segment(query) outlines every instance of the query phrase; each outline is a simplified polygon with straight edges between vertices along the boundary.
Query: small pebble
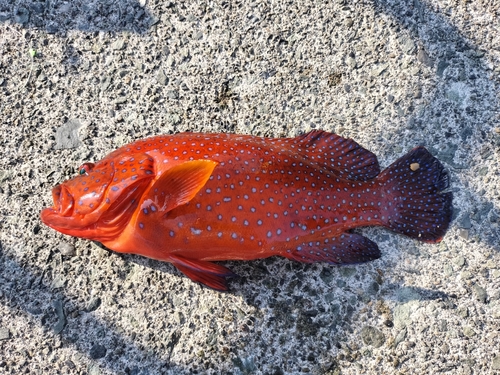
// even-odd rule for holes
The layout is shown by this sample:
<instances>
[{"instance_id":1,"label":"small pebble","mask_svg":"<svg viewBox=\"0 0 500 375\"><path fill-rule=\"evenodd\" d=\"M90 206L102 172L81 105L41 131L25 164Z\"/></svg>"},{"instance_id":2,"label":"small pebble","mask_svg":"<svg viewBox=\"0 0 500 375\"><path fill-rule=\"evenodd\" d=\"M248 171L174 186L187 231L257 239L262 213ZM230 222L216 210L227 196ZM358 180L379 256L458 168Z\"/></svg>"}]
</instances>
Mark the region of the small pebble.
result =
<instances>
[{"instance_id":1,"label":"small pebble","mask_svg":"<svg viewBox=\"0 0 500 375\"><path fill-rule=\"evenodd\" d=\"M429 67L432 67L434 64L434 60L430 58L426 51L422 49L419 49L417 56L418 61L425 65Z\"/></svg>"},{"instance_id":2,"label":"small pebble","mask_svg":"<svg viewBox=\"0 0 500 375\"><path fill-rule=\"evenodd\" d=\"M470 280L473 276L471 272L469 271L462 271L460 274L461 279L466 280Z\"/></svg>"},{"instance_id":3,"label":"small pebble","mask_svg":"<svg viewBox=\"0 0 500 375\"><path fill-rule=\"evenodd\" d=\"M449 353L450 349L449 345L446 343L444 343L441 347L441 349L442 353L446 354Z\"/></svg>"},{"instance_id":4,"label":"small pebble","mask_svg":"<svg viewBox=\"0 0 500 375\"><path fill-rule=\"evenodd\" d=\"M56 132L56 142L55 149L62 149L77 148L81 143L79 137L78 130L84 125L77 119L71 119L66 123L58 128Z\"/></svg>"},{"instance_id":5,"label":"small pebble","mask_svg":"<svg viewBox=\"0 0 500 375\"><path fill-rule=\"evenodd\" d=\"M94 344L91 348L89 354L92 359L99 359L105 357L106 353L107 353L107 349L103 346L99 344Z\"/></svg>"},{"instance_id":6,"label":"small pebble","mask_svg":"<svg viewBox=\"0 0 500 375\"><path fill-rule=\"evenodd\" d=\"M445 264L444 267L444 273L446 277L449 277L453 275L453 267L449 264Z\"/></svg>"},{"instance_id":7,"label":"small pebble","mask_svg":"<svg viewBox=\"0 0 500 375\"><path fill-rule=\"evenodd\" d=\"M467 326L466 325L463 329L463 334L468 337L472 337L476 335L476 332L471 328Z\"/></svg>"},{"instance_id":8,"label":"small pebble","mask_svg":"<svg viewBox=\"0 0 500 375\"><path fill-rule=\"evenodd\" d=\"M404 52L409 55L413 53L415 50L415 45L414 41L412 37L408 35L402 35L399 39L399 41Z\"/></svg>"},{"instance_id":9,"label":"small pebble","mask_svg":"<svg viewBox=\"0 0 500 375\"><path fill-rule=\"evenodd\" d=\"M361 331L361 337L363 341L366 345L371 345L376 348L377 348L383 345L385 341L385 337L383 333L381 331L374 327L370 326L365 326Z\"/></svg>"},{"instance_id":10,"label":"small pebble","mask_svg":"<svg viewBox=\"0 0 500 375\"><path fill-rule=\"evenodd\" d=\"M465 258L463 256L459 256L457 257L452 261L459 267L463 267L465 264Z\"/></svg>"},{"instance_id":11,"label":"small pebble","mask_svg":"<svg viewBox=\"0 0 500 375\"><path fill-rule=\"evenodd\" d=\"M125 41L122 39L117 39L111 46L111 48L114 50L121 50L123 49L125 45Z\"/></svg>"},{"instance_id":12,"label":"small pebble","mask_svg":"<svg viewBox=\"0 0 500 375\"><path fill-rule=\"evenodd\" d=\"M93 296L95 297L92 297L87 306L85 310L85 311L90 312L97 310L101 304L101 298L97 296Z\"/></svg>"},{"instance_id":13,"label":"small pebble","mask_svg":"<svg viewBox=\"0 0 500 375\"><path fill-rule=\"evenodd\" d=\"M10 337L10 333L9 329L5 328L0 328L0 340L8 340Z\"/></svg>"},{"instance_id":14,"label":"small pebble","mask_svg":"<svg viewBox=\"0 0 500 375\"><path fill-rule=\"evenodd\" d=\"M459 316L461 316L463 318L467 318L469 315L468 308L466 307L460 307L457 312Z\"/></svg>"},{"instance_id":15,"label":"small pebble","mask_svg":"<svg viewBox=\"0 0 500 375\"><path fill-rule=\"evenodd\" d=\"M170 100L171 99L175 100L179 98L179 92L176 90L170 90L168 91L167 92L167 96Z\"/></svg>"},{"instance_id":16,"label":"small pebble","mask_svg":"<svg viewBox=\"0 0 500 375\"><path fill-rule=\"evenodd\" d=\"M47 24L45 29L48 34L56 34L59 30L59 26L56 24L52 22L48 24Z\"/></svg>"},{"instance_id":17,"label":"small pebble","mask_svg":"<svg viewBox=\"0 0 500 375\"><path fill-rule=\"evenodd\" d=\"M10 16L10 12L0 12L0 22L4 23L5 22L9 20Z\"/></svg>"},{"instance_id":18,"label":"small pebble","mask_svg":"<svg viewBox=\"0 0 500 375\"><path fill-rule=\"evenodd\" d=\"M469 230L465 229L460 229L459 232L459 236L465 240L468 240L469 238Z\"/></svg>"},{"instance_id":19,"label":"small pebble","mask_svg":"<svg viewBox=\"0 0 500 375\"><path fill-rule=\"evenodd\" d=\"M448 62L444 60L440 60L438 64L437 71L436 70L436 75L439 77L443 77L444 72L449 65L449 63Z\"/></svg>"},{"instance_id":20,"label":"small pebble","mask_svg":"<svg viewBox=\"0 0 500 375\"><path fill-rule=\"evenodd\" d=\"M57 247L57 248L61 254L61 255L71 257L75 255L76 255L75 245L65 242L61 242Z\"/></svg>"},{"instance_id":21,"label":"small pebble","mask_svg":"<svg viewBox=\"0 0 500 375\"><path fill-rule=\"evenodd\" d=\"M487 294L486 290L482 287L476 284L475 283L472 287L472 291L473 290L475 295L476 295L477 300L483 303L486 303L487 299Z\"/></svg>"},{"instance_id":22,"label":"small pebble","mask_svg":"<svg viewBox=\"0 0 500 375\"><path fill-rule=\"evenodd\" d=\"M54 301L53 302L53 306L55 310L58 320L56 324L54 325L53 329L56 334L57 334L61 333L64 328L66 324L66 318L63 307L63 304L61 300L56 300Z\"/></svg>"},{"instance_id":23,"label":"small pebble","mask_svg":"<svg viewBox=\"0 0 500 375\"><path fill-rule=\"evenodd\" d=\"M169 81L168 78L163 70L160 70L156 78L159 84L164 86L168 84Z\"/></svg>"},{"instance_id":24,"label":"small pebble","mask_svg":"<svg viewBox=\"0 0 500 375\"><path fill-rule=\"evenodd\" d=\"M399 344L400 343L404 341L407 335L407 328L405 327L398 333L394 341L394 347L397 347Z\"/></svg>"},{"instance_id":25,"label":"small pebble","mask_svg":"<svg viewBox=\"0 0 500 375\"><path fill-rule=\"evenodd\" d=\"M410 165L410 169L413 171L415 171L419 169L420 167L419 163L418 163L414 162L416 163L411 163Z\"/></svg>"},{"instance_id":26,"label":"small pebble","mask_svg":"<svg viewBox=\"0 0 500 375\"><path fill-rule=\"evenodd\" d=\"M14 13L14 21L17 23L24 24L28 22L30 15L29 11L25 8L23 7L19 7Z\"/></svg>"},{"instance_id":27,"label":"small pebble","mask_svg":"<svg viewBox=\"0 0 500 375\"><path fill-rule=\"evenodd\" d=\"M498 355L492 360L491 369L494 370L500 370L500 355Z\"/></svg>"},{"instance_id":28,"label":"small pebble","mask_svg":"<svg viewBox=\"0 0 500 375\"><path fill-rule=\"evenodd\" d=\"M470 217L468 213L465 213L464 215L459 222L459 226L464 229L470 229L472 226Z\"/></svg>"}]
</instances>

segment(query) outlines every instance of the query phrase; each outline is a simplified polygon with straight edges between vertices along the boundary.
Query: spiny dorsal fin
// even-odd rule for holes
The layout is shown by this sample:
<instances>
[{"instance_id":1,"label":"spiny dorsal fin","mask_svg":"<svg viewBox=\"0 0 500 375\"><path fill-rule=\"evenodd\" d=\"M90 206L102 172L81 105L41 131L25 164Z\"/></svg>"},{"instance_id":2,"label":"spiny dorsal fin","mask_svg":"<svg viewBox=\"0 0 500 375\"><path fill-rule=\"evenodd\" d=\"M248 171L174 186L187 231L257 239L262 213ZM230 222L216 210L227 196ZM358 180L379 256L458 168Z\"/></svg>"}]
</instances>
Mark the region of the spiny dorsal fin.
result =
<instances>
[{"instance_id":1,"label":"spiny dorsal fin","mask_svg":"<svg viewBox=\"0 0 500 375\"><path fill-rule=\"evenodd\" d=\"M335 134L319 130L315 130L303 135L290 139L289 145L292 149L333 173L340 178L356 181L363 181L371 179L375 177L380 173L380 169L377 158L373 153L365 149L351 139L344 138Z\"/></svg>"}]
</instances>

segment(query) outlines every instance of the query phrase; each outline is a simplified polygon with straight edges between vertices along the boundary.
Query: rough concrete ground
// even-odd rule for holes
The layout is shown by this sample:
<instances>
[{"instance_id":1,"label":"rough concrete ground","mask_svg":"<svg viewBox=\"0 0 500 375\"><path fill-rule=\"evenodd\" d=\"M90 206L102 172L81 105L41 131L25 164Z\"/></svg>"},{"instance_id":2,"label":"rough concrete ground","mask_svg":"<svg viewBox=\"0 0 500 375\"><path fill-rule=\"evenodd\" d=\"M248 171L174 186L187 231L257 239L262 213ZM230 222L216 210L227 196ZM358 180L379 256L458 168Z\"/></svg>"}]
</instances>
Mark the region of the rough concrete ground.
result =
<instances>
[{"instance_id":1,"label":"rough concrete ground","mask_svg":"<svg viewBox=\"0 0 500 375\"><path fill-rule=\"evenodd\" d=\"M350 1L244 1L78 0L70 1L0 0L0 373L5 374L299 374L500 374L500 248L499 243L500 49L500 5L497 1L409 0ZM90 242L64 236L40 224L39 210L51 204L51 187L73 175L82 161L97 160L127 142L151 135L184 131L229 132L281 137L300 134L312 129L324 129L351 138L377 154L383 167L417 145L426 145L449 169L454 195L455 221L441 245L426 245L374 227L359 231L379 244L384 257L370 264L341 268L321 264L305 265L282 259L224 263L242 277L231 282L230 293L218 293L193 283L169 265L136 256L111 253Z\"/></svg>"}]
</instances>

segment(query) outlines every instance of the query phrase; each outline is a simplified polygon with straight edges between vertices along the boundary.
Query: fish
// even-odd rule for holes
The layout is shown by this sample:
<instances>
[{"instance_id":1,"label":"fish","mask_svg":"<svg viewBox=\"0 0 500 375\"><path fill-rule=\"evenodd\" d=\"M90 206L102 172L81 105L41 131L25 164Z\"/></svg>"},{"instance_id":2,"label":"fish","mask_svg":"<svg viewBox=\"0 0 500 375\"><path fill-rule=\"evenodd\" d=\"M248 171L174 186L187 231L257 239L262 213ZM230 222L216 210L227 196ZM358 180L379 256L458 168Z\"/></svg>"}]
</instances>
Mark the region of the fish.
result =
<instances>
[{"instance_id":1,"label":"fish","mask_svg":"<svg viewBox=\"0 0 500 375\"><path fill-rule=\"evenodd\" d=\"M351 139L321 130L316 130L293 138L267 138L249 135L227 134L180 133L173 135L161 135L139 140L117 149L96 163L84 163L76 176L54 187L52 191L53 206L41 210L41 222L64 234L100 242L114 252L135 254L171 263L187 277L216 290L228 290L228 279L237 275L216 261L240 260L245 261L278 256L305 263L324 262L337 265L356 264L378 259L381 255L377 244L352 229L367 226L382 226L395 232L423 242L436 243L442 240L452 220L452 193L446 190L449 186L449 177L442 164L422 146L415 148L382 171L375 155Z\"/></svg>"}]
</instances>

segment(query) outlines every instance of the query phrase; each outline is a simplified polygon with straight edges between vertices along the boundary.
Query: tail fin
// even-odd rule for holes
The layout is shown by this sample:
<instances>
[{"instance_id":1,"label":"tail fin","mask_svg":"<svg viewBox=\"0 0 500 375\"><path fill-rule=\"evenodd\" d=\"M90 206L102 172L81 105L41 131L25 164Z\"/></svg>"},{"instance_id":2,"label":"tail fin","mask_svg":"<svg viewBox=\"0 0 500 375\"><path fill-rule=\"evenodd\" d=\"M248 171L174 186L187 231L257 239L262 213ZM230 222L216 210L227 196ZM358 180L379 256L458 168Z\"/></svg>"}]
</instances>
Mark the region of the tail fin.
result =
<instances>
[{"instance_id":1,"label":"tail fin","mask_svg":"<svg viewBox=\"0 0 500 375\"><path fill-rule=\"evenodd\" d=\"M449 186L448 176L440 162L423 147L417 147L404 156L397 160L379 175L376 179L384 183L386 192L391 198L394 214L390 215L384 225L394 231L425 242L437 243L442 240L450 224L452 216L452 192L440 193Z\"/></svg>"}]
</instances>

